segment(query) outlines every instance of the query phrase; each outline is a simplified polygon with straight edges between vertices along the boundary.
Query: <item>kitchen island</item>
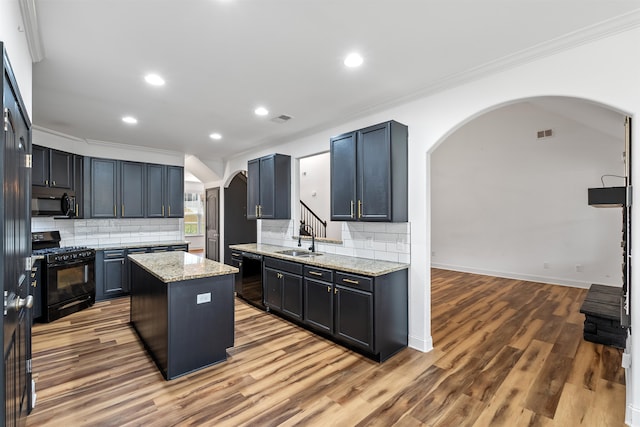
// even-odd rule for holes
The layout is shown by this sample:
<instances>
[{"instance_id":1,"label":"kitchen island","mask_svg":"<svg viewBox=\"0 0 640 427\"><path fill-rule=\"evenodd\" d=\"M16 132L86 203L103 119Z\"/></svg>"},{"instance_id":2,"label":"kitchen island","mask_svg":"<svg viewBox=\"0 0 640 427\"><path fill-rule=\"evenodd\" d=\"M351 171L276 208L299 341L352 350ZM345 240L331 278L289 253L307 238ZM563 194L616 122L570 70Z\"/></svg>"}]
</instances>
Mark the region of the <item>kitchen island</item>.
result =
<instances>
[{"instance_id":1,"label":"kitchen island","mask_svg":"<svg viewBox=\"0 0 640 427\"><path fill-rule=\"evenodd\" d=\"M234 345L234 275L239 269L184 252L166 252L131 255L131 324L165 378L169 380L226 360L226 349Z\"/></svg>"}]
</instances>

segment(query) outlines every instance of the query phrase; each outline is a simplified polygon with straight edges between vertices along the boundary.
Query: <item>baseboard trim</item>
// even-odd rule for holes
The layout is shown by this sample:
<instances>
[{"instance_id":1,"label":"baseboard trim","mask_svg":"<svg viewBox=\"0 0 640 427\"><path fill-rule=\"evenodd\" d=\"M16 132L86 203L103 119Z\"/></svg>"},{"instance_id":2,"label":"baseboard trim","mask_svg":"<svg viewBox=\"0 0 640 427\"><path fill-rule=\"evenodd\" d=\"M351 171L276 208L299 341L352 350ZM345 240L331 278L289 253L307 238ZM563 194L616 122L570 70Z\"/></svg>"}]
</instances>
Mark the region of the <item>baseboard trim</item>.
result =
<instances>
[{"instance_id":1,"label":"baseboard trim","mask_svg":"<svg viewBox=\"0 0 640 427\"><path fill-rule=\"evenodd\" d=\"M580 288L588 290L592 282L582 282L559 278L539 276L524 274L508 272L488 270L462 266L432 263L430 267L455 271L491 276L517 280L523 280L542 283Z\"/></svg>"},{"instance_id":2,"label":"baseboard trim","mask_svg":"<svg viewBox=\"0 0 640 427\"><path fill-rule=\"evenodd\" d=\"M433 350L433 341L431 335L425 340L416 337L408 336L408 345L409 347L420 351L425 353Z\"/></svg>"}]
</instances>

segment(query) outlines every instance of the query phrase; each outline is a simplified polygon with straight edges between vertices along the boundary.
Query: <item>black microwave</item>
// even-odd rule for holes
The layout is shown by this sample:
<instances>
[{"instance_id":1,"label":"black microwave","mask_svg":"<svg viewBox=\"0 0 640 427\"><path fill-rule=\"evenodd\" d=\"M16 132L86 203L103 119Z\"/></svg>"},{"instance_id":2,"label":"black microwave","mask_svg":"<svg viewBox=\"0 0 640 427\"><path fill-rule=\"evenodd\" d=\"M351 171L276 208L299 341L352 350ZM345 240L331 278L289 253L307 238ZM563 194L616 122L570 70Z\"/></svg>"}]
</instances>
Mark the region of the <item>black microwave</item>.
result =
<instances>
[{"instance_id":1,"label":"black microwave","mask_svg":"<svg viewBox=\"0 0 640 427\"><path fill-rule=\"evenodd\" d=\"M64 193L60 195L33 195L31 201L31 206L32 216L49 216L71 218L76 217L76 200L74 195Z\"/></svg>"}]
</instances>

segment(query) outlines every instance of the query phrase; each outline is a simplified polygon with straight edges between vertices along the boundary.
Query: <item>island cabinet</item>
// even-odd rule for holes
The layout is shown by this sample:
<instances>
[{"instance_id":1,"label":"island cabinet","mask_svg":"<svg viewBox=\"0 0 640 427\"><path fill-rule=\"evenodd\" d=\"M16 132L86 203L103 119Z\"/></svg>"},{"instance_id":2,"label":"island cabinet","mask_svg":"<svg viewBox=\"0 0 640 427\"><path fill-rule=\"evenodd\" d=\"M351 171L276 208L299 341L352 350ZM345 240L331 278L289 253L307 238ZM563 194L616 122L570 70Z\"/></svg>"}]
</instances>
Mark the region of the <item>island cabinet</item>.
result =
<instances>
[{"instance_id":1,"label":"island cabinet","mask_svg":"<svg viewBox=\"0 0 640 427\"><path fill-rule=\"evenodd\" d=\"M165 378L169 380L226 360L226 350L234 345L234 275L239 271L235 268L184 252L166 252L131 255L131 324L148 352Z\"/></svg>"},{"instance_id":2,"label":"island cabinet","mask_svg":"<svg viewBox=\"0 0 640 427\"><path fill-rule=\"evenodd\" d=\"M302 265L298 263L266 257L263 262L263 276L264 298L265 305L269 311L273 310L281 313L296 320L302 321L303 315L303 296Z\"/></svg>"},{"instance_id":3,"label":"island cabinet","mask_svg":"<svg viewBox=\"0 0 640 427\"><path fill-rule=\"evenodd\" d=\"M273 154L256 159L250 160L247 166L248 175L247 180L247 219L290 219L291 215L291 156L279 154Z\"/></svg>"},{"instance_id":4,"label":"island cabinet","mask_svg":"<svg viewBox=\"0 0 640 427\"><path fill-rule=\"evenodd\" d=\"M407 345L408 330L407 287L407 269L375 277L362 276L340 271L333 271L305 265L304 272L304 324L317 331L329 336L336 341L363 352L378 361L384 361Z\"/></svg>"},{"instance_id":5,"label":"island cabinet","mask_svg":"<svg viewBox=\"0 0 640 427\"><path fill-rule=\"evenodd\" d=\"M330 138L330 177L331 181L330 198L331 219L335 221L371 221L404 222L408 221L408 127L392 120L362 129Z\"/></svg>"}]
</instances>

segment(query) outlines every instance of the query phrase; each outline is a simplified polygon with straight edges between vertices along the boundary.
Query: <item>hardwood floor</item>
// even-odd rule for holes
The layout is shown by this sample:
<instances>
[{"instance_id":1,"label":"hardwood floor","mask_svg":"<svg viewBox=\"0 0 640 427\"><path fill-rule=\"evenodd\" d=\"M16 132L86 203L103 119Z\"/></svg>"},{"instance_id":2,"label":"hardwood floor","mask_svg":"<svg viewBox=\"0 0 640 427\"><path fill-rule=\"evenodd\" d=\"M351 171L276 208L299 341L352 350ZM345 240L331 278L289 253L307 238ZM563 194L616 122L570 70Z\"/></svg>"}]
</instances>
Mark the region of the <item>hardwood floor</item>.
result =
<instances>
[{"instance_id":1,"label":"hardwood floor","mask_svg":"<svg viewBox=\"0 0 640 427\"><path fill-rule=\"evenodd\" d=\"M33 370L37 385L37 406L26 422L28 426L173 426L177 425L254 426L359 426L623 426L625 403L624 370L620 367L621 351L581 340L583 316L578 311L587 290L495 278L433 269L432 274L432 332L436 349L425 354L408 348L380 365L241 301L236 301L236 344L226 362L169 382L165 381L129 327L129 304L127 298L98 303L92 308L48 324L34 325ZM212 328L216 325L197 325Z\"/></svg>"}]
</instances>

